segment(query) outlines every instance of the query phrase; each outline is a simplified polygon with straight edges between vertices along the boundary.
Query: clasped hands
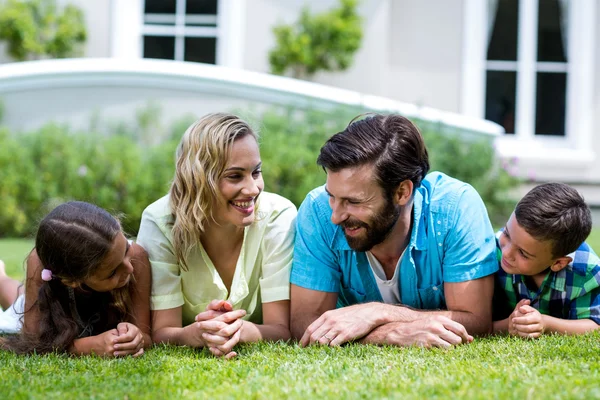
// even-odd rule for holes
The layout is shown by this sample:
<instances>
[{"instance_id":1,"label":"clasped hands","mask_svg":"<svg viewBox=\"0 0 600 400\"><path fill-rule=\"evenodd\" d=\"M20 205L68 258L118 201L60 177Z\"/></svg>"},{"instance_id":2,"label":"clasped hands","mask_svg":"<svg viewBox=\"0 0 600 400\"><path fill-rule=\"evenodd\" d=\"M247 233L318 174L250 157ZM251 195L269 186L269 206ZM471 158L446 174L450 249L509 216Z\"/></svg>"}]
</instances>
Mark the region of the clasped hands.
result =
<instances>
[{"instance_id":1,"label":"clasped hands","mask_svg":"<svg viewBox=\"0 0 600 400\"><path fill-rule=\"evenodd\" d=\"M234 310L230 302L223 300L214 300L206 306L206 310L195 317L195 326L197 330L197 334L206 348L215 356L229 359L238 355L232 348L240 341L244 321L242 319L246 314L246 310Z\"/></svg>"},{"instance_id":2,"label":"clasped hands","mask_svg":"<svg viewBox=\"0 0 600 400\"><path fill-rule=\"evenodd\" d=\"M426 313L419 313L417 318L411 321L383 322L377 318L383 313L378 303L367 303L327 311L311 324L306 330L300 341L301 346L316 344L335 346L368 336L374 329L380 327L381 331L378 335L367 342L378 344L390 344L404 346L440 347L445 348L458 344L471 342L474 338L469 335L463 325L444 316Z\"/></svg>"},{"instance_id":3,"label":"clasped hands","mask_svg":"<svg viewBox=\"0 0 600 400\"><path fill-rule=\"evenodd\" d=\"M538 338L544 333L545 329L544 319L541 313L530 305L532 303L527 299L521 299L509 317L508 326L508 331L510 335L518 336L526 338Z\"/></svg>"}]
</instances>

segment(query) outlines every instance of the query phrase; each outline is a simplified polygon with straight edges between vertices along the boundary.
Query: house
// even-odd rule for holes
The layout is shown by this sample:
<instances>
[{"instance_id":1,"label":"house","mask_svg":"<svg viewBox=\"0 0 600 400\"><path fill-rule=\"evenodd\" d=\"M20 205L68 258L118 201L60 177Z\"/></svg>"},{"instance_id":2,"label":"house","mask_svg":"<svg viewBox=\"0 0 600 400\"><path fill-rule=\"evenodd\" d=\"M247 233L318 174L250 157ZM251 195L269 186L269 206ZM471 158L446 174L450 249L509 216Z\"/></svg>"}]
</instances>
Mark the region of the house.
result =
<instances>
[{"instance_id":1,"label":"house","mask_svg":"<svg viewBox=\"0 0 600 400\"><path fill-rule=\"evenodd\" d=\"M360 12L364 17L364 39L353 66L346 72L316 74L312 81L327 85L492 121L502 126L506 132L495 140L499 155L513 163L514 172L532 182L558 180L574 184L591 204L600 208L600 78L600 28L600 0L361 0ZM79 5L85 12L89 36L83 56L124 59L155 58L209 63L256 72L269 72L268 52L275 42L271 30L275 23L294 21L305 4L317 11L335 6L335 0L61 0ZM8 60L6 56L0 56L0 62Z\"/></svg>"}]
</instances>

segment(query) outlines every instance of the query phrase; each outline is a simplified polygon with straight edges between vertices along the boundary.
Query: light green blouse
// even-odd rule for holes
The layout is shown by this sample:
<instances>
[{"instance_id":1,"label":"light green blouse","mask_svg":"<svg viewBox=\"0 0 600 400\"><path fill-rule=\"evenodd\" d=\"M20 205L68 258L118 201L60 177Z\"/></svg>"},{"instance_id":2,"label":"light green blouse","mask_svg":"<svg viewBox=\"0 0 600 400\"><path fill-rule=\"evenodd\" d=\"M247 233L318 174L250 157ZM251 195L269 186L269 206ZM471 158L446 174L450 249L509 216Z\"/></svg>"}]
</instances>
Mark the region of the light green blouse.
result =
<instances>
[{"instance_id":1,"label":"light green blouse","mask_svg":"<svg viewBox=\"0 0 600 400\"><path fill-rule=\"evenodd\" d=\"M222 280L200 242L192 249L187 260L188 270L183 270L177 262L174 251L171 232L173 219L169 206L169 195L165 196L147 207L143 214L137 241L148 253L152 269L152 285L151 306L152 310L163 310L182 306L184 327L193 322L196 315L204 311L208 303L215 299L229 299L235 309L243 309L247 311L245 319L257 323L262 323L262 303L265 303L289 299L289 281L293 252L295 229L296 208L290 201L276 194L264 192L259 197L257 217L253 224L245 228L243 243L229 294Z\"/></svg>"}]
</instances>

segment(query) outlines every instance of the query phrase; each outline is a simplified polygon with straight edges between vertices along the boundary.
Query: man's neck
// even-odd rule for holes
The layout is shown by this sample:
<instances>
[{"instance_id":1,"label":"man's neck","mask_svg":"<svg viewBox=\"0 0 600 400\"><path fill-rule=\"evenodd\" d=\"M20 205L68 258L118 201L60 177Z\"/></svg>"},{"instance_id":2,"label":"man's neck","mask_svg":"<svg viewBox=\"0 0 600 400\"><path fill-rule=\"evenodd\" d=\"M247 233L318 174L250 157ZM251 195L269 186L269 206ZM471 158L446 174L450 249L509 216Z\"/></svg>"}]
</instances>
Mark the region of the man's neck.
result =
<instances>
[{"instance_id":1,"label":"man's neck","mask_svg":"<svg viewBox=\"0 0 600 400\"><path fill-rule=\"evenodd\" d=\"M384 269L396 266L397 263L410 241L412 229L413 204L411 202L401 209L399 218L387 238L381 243L373 247L370 251L384 267Z\"/></svg>"}]
</instances>

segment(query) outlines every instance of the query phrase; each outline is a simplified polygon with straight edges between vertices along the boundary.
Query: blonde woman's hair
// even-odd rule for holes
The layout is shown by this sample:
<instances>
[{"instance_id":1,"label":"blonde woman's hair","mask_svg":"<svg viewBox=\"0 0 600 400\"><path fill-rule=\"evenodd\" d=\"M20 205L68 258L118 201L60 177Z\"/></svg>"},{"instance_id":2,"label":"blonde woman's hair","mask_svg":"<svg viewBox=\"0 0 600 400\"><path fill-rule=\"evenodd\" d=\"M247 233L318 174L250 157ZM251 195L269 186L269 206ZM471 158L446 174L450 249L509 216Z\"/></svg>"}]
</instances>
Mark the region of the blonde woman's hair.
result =
<instances>
[{"instance_id":1,"label":"blonde woman's hair","mask_svg":"<svg viewBox=\"0 0 600 400\"><path fill-rule=\"evenodd\" d=\"M185 132L177 149L175 177L170 189L170 206L174 219L172 230L172 238L177 262L187 271L186 259L191 249L198 243L205 228L207 219L214 218L212 214L215 202L221 201L221 195L218 188L219 180L227 164L233 142L249 134L258 140L258 136L245 121L234 115L222 113L215 113L206 115L191 125Z\"/></svg>"}]
</instances>

